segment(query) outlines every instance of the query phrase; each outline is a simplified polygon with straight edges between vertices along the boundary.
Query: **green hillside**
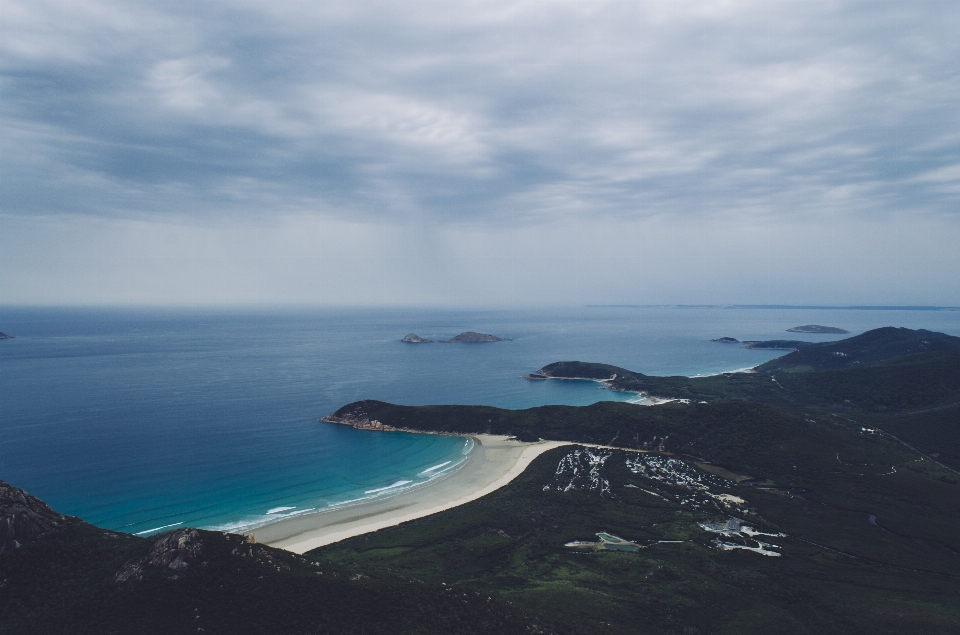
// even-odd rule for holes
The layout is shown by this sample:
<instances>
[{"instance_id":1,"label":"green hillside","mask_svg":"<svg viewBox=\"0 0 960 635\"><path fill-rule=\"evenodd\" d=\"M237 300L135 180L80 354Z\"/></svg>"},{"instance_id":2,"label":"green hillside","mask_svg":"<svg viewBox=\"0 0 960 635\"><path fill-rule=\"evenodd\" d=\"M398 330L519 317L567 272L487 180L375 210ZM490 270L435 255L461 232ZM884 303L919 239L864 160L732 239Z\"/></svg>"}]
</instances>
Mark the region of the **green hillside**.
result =
<instances>
[{"instance_id":1,"label":"green hillside","mask_svg":"<svg viewBox=\"0 0 960 635\"><path fill-rule=\"evenodd\" d=\"M821 343L805 347L757 367L757 371L800 372L816 370L851 368L917 353L960 352L960 338L923 329L915 330L903 328L886 327L869 331L860 335L838 341Z\"/></svg>"},{"instance_id":2,"label":"green hillside","mask_svg":"<svg viewBox=\"0 0 960 635\"><path fill-rule=\"evenodd\" d=\"M955 528L960 519L960 484L949 473L902 450L897 444L872 437L856 454L841 451L838 463L834 444L809 449L811 461L799 458L796 472L784 465L783 477L762 486L738 485L697 469L695 460L672 465L673 474L689 471L710 480L710 493L734 495L747 503L730 508L670 480L671 473L638 474L628 469L630 453L594 451L594 457L605 457L597 473L606 490L559 473L577 448L558 448L542 456L510 485L469 505L310 552L318 560L370 571L389 571L508 601L554 619L579 633L769 633L842 634L954 633L960 626L960 579L956 566L960 543ZM775 544L776 557L717 547L718 536L701 529L700 522L724 522L732 516L744 519L759 531L787 536L758 539ZM606 532L642 546L633 553L565 547L567 543L597 541L596 532ZM749 546L757 542L728 536L722 541ZM832 423L817 424L830 439Z\"/></svg>"}]
</instances>

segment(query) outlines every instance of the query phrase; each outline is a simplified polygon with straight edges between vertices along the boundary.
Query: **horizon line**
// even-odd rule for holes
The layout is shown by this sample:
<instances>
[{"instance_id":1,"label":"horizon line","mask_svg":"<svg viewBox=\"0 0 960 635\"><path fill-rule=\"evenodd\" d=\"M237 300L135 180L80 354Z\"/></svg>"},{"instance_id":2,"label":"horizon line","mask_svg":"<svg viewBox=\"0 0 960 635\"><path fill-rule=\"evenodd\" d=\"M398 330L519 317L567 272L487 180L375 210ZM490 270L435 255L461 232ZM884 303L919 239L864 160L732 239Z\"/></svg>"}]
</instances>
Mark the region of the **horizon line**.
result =
<instances>
[{"instance_id":1,"label":"horizon line","mask_svg":"<svg viewBox=\"0 0 960 635\"><path fill-rule=\"evenodd\" d=\"M848 310L902 310L925 311L960 311L960 307L952 306L904 305L791 305L769 304L587 304L584 308L671 308L746 309L783 309Z\"/></svg>"}]
</instances>

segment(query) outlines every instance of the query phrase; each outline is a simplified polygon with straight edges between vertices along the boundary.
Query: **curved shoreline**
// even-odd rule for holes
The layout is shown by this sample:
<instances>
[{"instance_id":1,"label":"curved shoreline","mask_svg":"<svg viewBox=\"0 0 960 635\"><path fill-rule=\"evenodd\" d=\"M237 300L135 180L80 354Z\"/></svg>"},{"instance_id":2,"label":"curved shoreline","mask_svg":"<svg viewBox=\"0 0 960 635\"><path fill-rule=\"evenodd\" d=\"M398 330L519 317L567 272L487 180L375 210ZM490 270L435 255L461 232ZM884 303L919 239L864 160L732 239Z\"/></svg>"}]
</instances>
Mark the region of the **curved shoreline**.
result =
<instances>
[{"instance_id":1,"label":"curved shoreline","mask_svg":"<svg viewBox=\"0 0 960 635\"><path fill-rule=\"evenodd\" d=\"M615 378L603 379L579 377L565 377L542 375L544 376L538 376L531 374L522 377L526 379L533 381L560 380L565 381L587 381L601 384L603 389L619 393L636 395L641 401L636 401L628 400L627 403L632 403L636 405L653 406L676 401L674 398L666 398L654 396L644 391L634 390L630 390L618 388L612 384Z\"/></svg>"},{"instance_id":2,"label":"curved shoreline","mask_svg":"<svg viewBox=\"0 0 960 635\"><path fill-rule=\"evenodd\" d=\"M258 542L297 553L303 553L315 548L433 514L473 501L506 485L519 475L539 455L551 449L572 444L568 442L542 441L534 443L519 442L506 436L478 434L464 436L474 439L474 447L461 467L447 475L427 482L421 486L401 491L396 494L281 520L244 532Z\"/></svg>"}]
</instances>

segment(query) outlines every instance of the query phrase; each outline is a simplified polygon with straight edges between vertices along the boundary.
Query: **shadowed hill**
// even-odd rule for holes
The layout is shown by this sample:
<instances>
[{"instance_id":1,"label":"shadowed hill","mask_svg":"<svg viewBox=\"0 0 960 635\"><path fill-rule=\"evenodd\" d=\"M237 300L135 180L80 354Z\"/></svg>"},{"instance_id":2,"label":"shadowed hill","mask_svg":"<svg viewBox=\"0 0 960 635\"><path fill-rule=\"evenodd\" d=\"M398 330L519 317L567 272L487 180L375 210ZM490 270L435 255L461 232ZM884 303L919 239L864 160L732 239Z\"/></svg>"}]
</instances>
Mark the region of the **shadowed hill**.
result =
<instances>
[{"instance_id":1,"label":"shadowed hill","mask_svg":"<svg viewBox=\"0 0 960 635\"><path fill-rule=\"evenodd\" d=\"M534 439L538 438L613 445L620 447L691 454L718 464L746 471L757 477L775 476L789 472L799 459L821 471L833 468L835 448L861 444L860 438L832 427L811 424L809 419L796 413L758 403L670 404L654 407L643 407L628 403L604 401L588 406L545 406L523 410L470 406L400 406L377 401L362 401L341 408L333 416L350 420L376 420L391 427L433 432L502 434Z\"/></svg>"},{"instance_id":2,"label":"shadowed hill","mask_svg":"<svg viewBox=\"0 0 960 635\"><path fill-rule=\"evenodd\" d=\"M61 515L25 492L0 481L0 533L7 548L0 555L0 633L27 635L106 633L128 634L265 633L369 634L420 633L445 634L455 632L483 634L562 632L524 616L501 601L492 601L473 592L453 594L444 586L384 572L360 573L356 569L318 562L277 549L250 543L243 536L193 529L177 529L148 539L100 529L73 517Z\"/></svg>"}]
</instances>

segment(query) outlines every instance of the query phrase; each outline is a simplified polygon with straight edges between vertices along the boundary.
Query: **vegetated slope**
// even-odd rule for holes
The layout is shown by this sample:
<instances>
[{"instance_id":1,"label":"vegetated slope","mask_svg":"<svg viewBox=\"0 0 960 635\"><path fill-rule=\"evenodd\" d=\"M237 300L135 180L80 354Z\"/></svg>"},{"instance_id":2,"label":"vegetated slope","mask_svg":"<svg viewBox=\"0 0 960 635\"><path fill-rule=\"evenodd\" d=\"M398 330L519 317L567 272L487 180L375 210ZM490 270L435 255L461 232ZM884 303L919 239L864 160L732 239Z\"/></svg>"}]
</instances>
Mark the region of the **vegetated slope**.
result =
<instances>
[{"instance_id":1,"label":"vegetated slope","mask_svg":"<svg viewBox=\"0 0 960 635\"><path fill-rule=\"evenodd\" d=\"M960 338L923 329L915 330L904 328L885 327L872 330L857 336L833 342L824 342L806 347L756 367L758 371L797 372L849 368L918 353L960 351Z\"/></svg>"},{"instance_id":2,"label":"vegetated slope","mask_svg":"<svg viewBox=\"0 0 960 635\"><path fill-rule=\"evenodd\" d=\"M960 628L960 475L940 465L960 456L956 403L960 398L960 353L938 352L901 356L854 368L802 373L742 374L697 379L648 377L608 365L565 363L544 369L569 376L601 379L691 401L650 407L606 401L582 408L554 406L515 411L457 406L400 407L380 402L358 402L337 412L348 417L374 418L388 425L433 431L488 432L589 442L675 453L661 459L630 459L626 451L582 450L591 458L575 457L577 449L561 448L544 455L507 488L461 508L318 550L315 556L343 564L395 571L480 591L554 615L581 632L646 633L950 633ZM577 550L564 546L572 541L591 541L602 530L644 546L635 553ZM773 536L749 539L705 532L698 522L726 522L732 515ZM746 502L725 506L699 489L708 474L733 479L720 492ZM638 473L628 467L644 461L667 467ZM684 484L670 473L701 474ZM744 546L780 554L776 557L743 551ZM576 466L570 483L556 481Z\"/></svg>"},{"instance_id":3,"label":"vegetated slope","mask_svg":"<svg viewBox=\"0 0 960 635\"><path fill-rule=\"evenodd\" d=\"M956 573L960 543L953 528L960 519L960 486L935 465L912 454L892 440L864 433L842 422L823 420L807 424L823 438L814 461L798 457L796 467L786 465L782 475L760 487L733 484L700 471L692 488L673 476L698 473L694 460L628 452L558 448L541 456L510 485L471 504L309 552L319 560L368 571L391 571L506 600L556 618L578 633L792 633L843 634L951 633L960 627L960 578ZM763 532L787 536L757 537L781 556L769 557L741 550L720 550L717 543L758 544L705 531L698 522L725 521L734 515ZM597 541L596 532L607 532L643 546L634 553L566 548L571 541ZM713 494L724 492L743 502L731 507L696 489L709 480ZM630 468L643 460L655 467L641 472Z\"/></svg>"},{"instance_id":4,"label":"vegetated slope","mask_svg":"<svg viewBox=\"0 0 960 635\"><path fill-rule=\"evenodd\" d=\"M762 372L792 372L852 368L919 353L946 352L960 352L960 338L932 331L890 327L882 327L853 337L831 342L816 343L787 340L743 342L753 348L799 349L793 352L760 365L755 370ZM574 361L564 361L550 364L527 376L532 379L561 378L576 378L608 380L616 376L615 386L626 389L627 384L636 386L655 385L658 379L665 386L687 378L673 377L654 377L612 365Z\"/></svg>"},{"instance_id":5,"label":"vegetated slope","mask_svg":"<svg viewBox=\"0 0 960 635\"><path fill-rule=\"evenodd\" d=\"M129 633L133 634L222 633L418 633L504 633L556 632L499 601L489 601L475 593L454 595L441 586L375 570L366 574L332 564L319 567L314 561L277 549L248 543L242 536L184 528L147 539L99 529L78 519L60 515L18 489L0 481L0 534L9 548L0 553L0 633L37 634Z\"/></svg>"},{"instance_id":6,"label":"vegetated slope","mask_svg":"<svg viewBox=\"0 0 960 635\"><path fill-rule=\"evenodd\" d=\"M867 427L879 429L907 442L934 459L960 472L960 403L955 403L949 406L917 412L882 416L872 415L847 415L848 419Z\"/></svg>"},{"instance_id":7,"label":"vegetated slope","mask_svg":"<svg viewBox=\"0 0 960 635\"><path fill-rule=\"evenodd\" d=\"M909 416L916 411L945 408L960 403L960 352L944 352L909 355L855 368L804 373L762 374L738 374L701 378L645 376L608 365L569 363L557 367L576 376L618 377L611 384L660 396L690 399L693 403L638 408L631 404L604 401L584 408L552 406L515 411L486 407L446 406L403 407L372 401L359 402L343 407L335 414L356 420L366 417L396 427L439 432L482 432L515 435L524 440L546 439L613 444L624 447L662 447L672 451L689 451L689 443L705 445L711 430L722 430L722 441L711 440L715 453L732 446L738 438L751 435L786 434L780 426L809 418L810 414L836 413L891 432L909 443L918 443L944 456L940 461L960 470L960 421L954 427L949 408L943 415ZM767 411L760 404L776 407Z\"/></svg>"},{"instance_id":8,"label":"vegetated slope","mask_svg":"<svg viewBox=\"0 0 960 635\"><path fill-rule=\"evenodd\" d=\"M862 411L879 412L903 412L960 402L960 352L939 352L909 355L856 368L803 373L787 373L775 375L777 387L796 395L783 394L786 401L800 407L807 405L838 409L851 408Z\"/></svg>"},{"instance_id":9,"label":"vegetated slope","mask_svg":"<svg viewBox=\"0 0 960 635\"><path fill-rule=\"evenodd\" d=\"M722 401L756 401L794 409L840 409L891 412L938 406L960 401L960 351L943 351L907 355L842 369L833 369L800 373L772 370L754 373L732 373L708 377L650 376L609 365L578 362L562 362L545 367L537 372L554 377L567 377L566 373L575 373L580 377L616 377L606 383L611 389L644 393L655 396L713 402Z\"/></svg>"},{"instance_id":10,"label":"vegetated slope","mask_svg":"<svg viewBox=\"0 0 960 635\"><path fill-rule=\"evenodd\" d=\"M623 402L601 402L588 406L546 406L524 410L513 410L472 406L399 406L376 401L364 401L349 405L337 411L338 417L374 419L389 426L431 432L484 433L612 445L622 447L692 454L721 465L744 470L756 477L774 476L788 472L800 459L825 471L833 468L833 453L822 449L845 443L837 437L838 429L813 426L800 414L758 403L679 404L645 407Z\"/></svg>"}]
</instances>

